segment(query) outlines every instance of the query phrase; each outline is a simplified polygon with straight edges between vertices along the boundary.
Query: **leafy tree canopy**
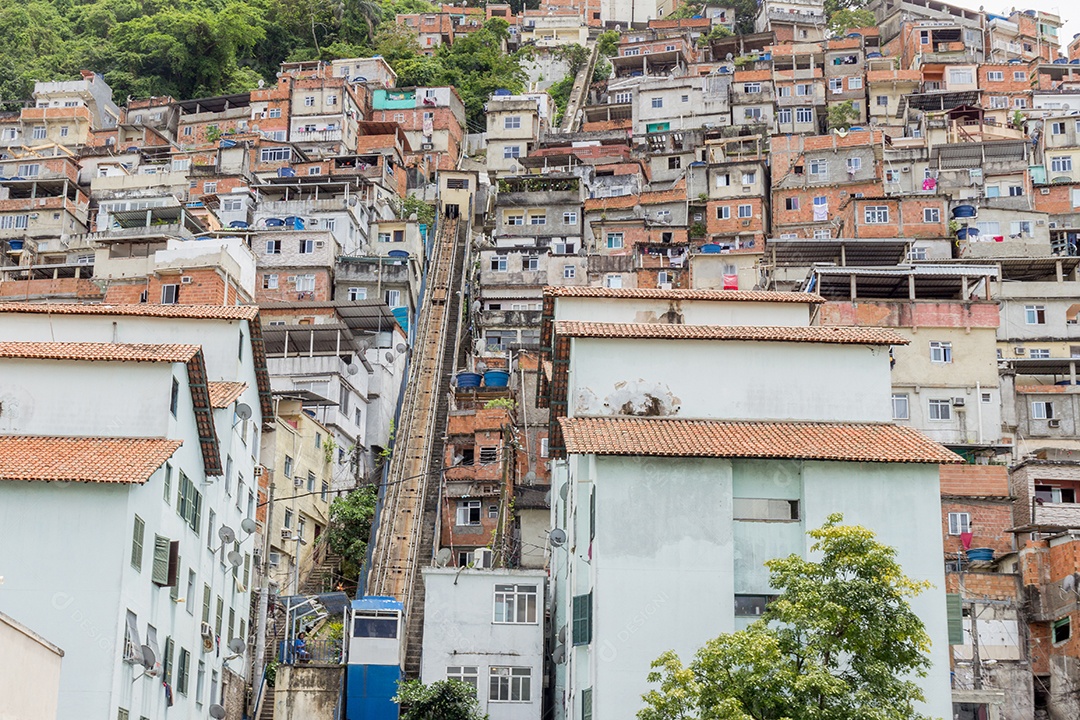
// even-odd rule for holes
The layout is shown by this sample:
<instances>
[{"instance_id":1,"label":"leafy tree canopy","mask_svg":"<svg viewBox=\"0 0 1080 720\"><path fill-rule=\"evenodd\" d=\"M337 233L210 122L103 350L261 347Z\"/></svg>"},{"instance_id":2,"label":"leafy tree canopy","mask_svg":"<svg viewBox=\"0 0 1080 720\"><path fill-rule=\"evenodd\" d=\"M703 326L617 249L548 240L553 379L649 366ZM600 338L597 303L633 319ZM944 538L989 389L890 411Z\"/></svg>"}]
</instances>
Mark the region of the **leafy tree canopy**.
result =
<instances>
[{"instance_id":1,"label":"leafy tree canopy","mask_svg":"<svg viewBox=\"0 0 1080 720\"><path fill-rule=\"evenodd\" d=\"M670 651L655 660L649 681L659 686L644 694L646 706L638 715L639 720L848 720L859 718L879 720L927 720L913 705L924 697L914 679L927 674L929 639L918 616L910 608L908 600L929 586L904 576L894 549L878 542L872 532L863 527L842 525L842 516L833 514L821 528L809 532L817 560L808 560L796 555L769 561L770 583L780 594L748 629L720 636L705 643L688 666Z\"/></svg>"},{"instance_id":2,"label":"leafy tree canopy","mask_svg":"<svg viewBox=\"0 0 1080 720\"><path fill-rule=\"evenodd\" d=\"M359 487L346 496L337 498L331 503L329 520L326 533L329 548L344 558L348 569L359 569L364 560L370 535L377 497L377 490L375 486L368 485Z\"/></svg>"},{"instance_id":3,"label":"leafy tree canopy","mask_svg":"<svg viewBox=\"0 0 1080 720\"><path fill-rule=\"evenodd\" d=\"M829 16L828 26L832 36L843 36L850 30L854 28L873 27L878 24L874 13L868 10L859 8L852 9L848 8L843 8L836 11Z\"/></svg>"},{"instance_id":4,"label":"leafy tree canopy","mask_svg":"<svg viewBox=\"0 0 1080 720\"><path fill-rule=\"evenodd\" d=\"M827 124L830 129L847 129L859 119L860 113L854 106L853 102L849 100L836 104L828 109L827 118Z\"/></svg>"},{"instance_id":5,"label":"leafy tree canopy","mask_svg":"<svg viewBox=\"0 0 1080 720\"><path fill-rule=\"evenodd\" d=\"M419 681L414 680L401 683L396 700L403 706L402 720L487 720L487 716L481 710L472 686L458 680L450 680L438 681L430 685L425 685Z\"/></svg>"}]
</instances>

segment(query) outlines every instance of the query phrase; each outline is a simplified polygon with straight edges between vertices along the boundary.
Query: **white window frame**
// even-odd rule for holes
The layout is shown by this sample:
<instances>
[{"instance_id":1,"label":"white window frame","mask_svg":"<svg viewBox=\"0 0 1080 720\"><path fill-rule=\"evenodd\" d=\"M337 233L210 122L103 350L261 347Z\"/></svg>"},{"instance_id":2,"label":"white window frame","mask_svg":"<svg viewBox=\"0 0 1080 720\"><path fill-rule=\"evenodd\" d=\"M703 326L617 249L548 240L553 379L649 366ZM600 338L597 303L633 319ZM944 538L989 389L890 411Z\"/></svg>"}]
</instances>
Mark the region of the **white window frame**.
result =
<instances>
[{"instance_id":1,"label":"white window frame","mask_svg":"<svg viewBox=\"0 0 1080 720\"><path fill-rule=\"evenodd\" d=\"M813 122L813 109L805 107L795 108L795 121L801 123L806 123Z\"/></svg>"},{"instance_id":2,"label":"white window frame","mask_svg":"<svg viewBox=\"0 0 1080 720\"><path fill-rule=\"evenodd\" d=\"M910 420L910 402L908 393L893 393L891 397L892 407L892 415L894 420Z\"/></svg>"},{"instance_id":3,"label":"white window frame","mask_svg":"<svg viewBox=\"0 0 1080 720\"><path fill-rule=\"evenodd\" d=\"M933 398L928 400L928 413L927 417L931 421L947 422L952 420L951 401L950 399Z\"/></svg>"},{"instance_id":4,"label":"white window frame","mask_svg":"<svg viewBox=\"0 0 1080 720\"><path fill-rule=\"evenodd\" d=\"M610 250L624 249L624 233L620 232L608 232L606 235L606 247Z\"/></svg>"},{"instance_id":5,"label":"white window frame","mask_svg":"<svg viewBox=\"0 0 1080 720\"><path fill-rule=\"evenodd\" d=\"M476 527L481 525L482 509L482 501L478 500L460 500L457 505L456 512L456 525L461 526ZM475 509L476 521L472 522L470 517Z\"/></svg>"},{"instance_id":6,"label":"white window frame","mask_svg":"<svg viewBox=\"0 0 1080 720\"><path fill-rule=\"evenodd\" d=\"M1051 160L1051 172L1072 172L1072 156L1055 156L1050 158Z\"/></svg>"},{"instance_id":7,"label":"white window frame","mask_svg":"<svg viewBox=\"0 0 1080 720\"><path fill-rule=\"evenodd\" d=\"M869 206L864 206L864 224L887 224L889 221L889 210L888 206L882 206L873 205Z\"/></svg>"},{"instance_id":8,"label":"white window frame","mask_svg":"<svg viewBox=\"0 0 1080 720\"><path fill-rule=\"evenodd\" d=\"M953 360L951 341L932 341L929 343L930 359L931 363L946 364L951 364Z\"/></svg>"},{"instance_id":9,"label":"white window frame","mask_svg":"<svg viewBox=\"0 0 1080 720\"><path fill-rule=\"evenodd\" d=\"M509 116L504 117L503 130L515 130L521 128L521 116Z\"/></svg>"},{"instance_id":10,"label":"white window frame","mask_svg":"<svg viewBox=\"0 0 1080 720\"><path fill-rule=\"evenodd\" d=\"M924 219L924 223L940 223L940 208L924 208L923 211Z\"/></svg>"},{"instance_id":11,"label":"white window frame","mask_svg":"<svg viewBox=\"0 0 1080 720\"><path fill-rule=\"evenodd\" d=\"M1054 412L1054 403L1051 401L1040 400L1031 402L1031 419L1044 420L1054 419L1056 416Z\"/></svg>"},{"instance_id":12,"label":"white window frame","mask_svg":"<svg viewBox=\"0 0 1080 720\"><path fill-rule=\"evenodd\" d=\"M489 702L512 702L523 703L532 702L532 671L530 667L496 666L491 666L489 670L489 687L488 698Z\"/></svg>"},{"instance_id":13,"label":"white window frame","mask_svg":"<svg viewBox=\"0 0 1080 720\"><path fill-rule=\"evenodd\" d=\"M988 71L987 76L987 80L991 82L999 82L1004 81L1004 71Z\"/></svg>"},{"instance_id":14,"label":"white window frame","mask_svg":"<svg viewBox=\"0 0 1080 720\"><path fill-rule=\"evenodd\" d=\"M576 267L573 265L564 265L563 270L563 279L576 279Z\"/></svg>"},{"instance_id":15,"label":"white window frame","mask_svg":"<svg viewBox=\"0 0 1080 720\"><path fill-rule=\"evenodd\" d=\"M958 536L964 533L971 532L971 514L966 512L948 512L948 534L951 536Z\"/></svg>"},{"instance_id":16,"label":"white window frame","mask_svg":"<svg viewBox=\"0 0 1080 720\"><path fill-rule=\"evenodd\" d=\"M737 210L737 216L740 218L753 218L753 206L750 204L739 204Z\"/></svg>"},{"instance_id":17,"label":"white window frame","mask_svg":"<svg viewBox=\"0 0 1080 720\"><path fill-rule=\"evenodd\" d=\"M527 624L534 625L539 622L539 614L540 600L537 584L496 584L494 587L492 624Z\"/></svg>"},{"instance_id":18,"label":"white window frame","mask_svg":"<svg viewBox=\"0 0 1080 720\"><path fill-rule=\"evenodd\" d=\"M1028 325L1046 325L1046 307L1043 305L1025 305L1025 323Z\"/></svg>"}]
</instances>

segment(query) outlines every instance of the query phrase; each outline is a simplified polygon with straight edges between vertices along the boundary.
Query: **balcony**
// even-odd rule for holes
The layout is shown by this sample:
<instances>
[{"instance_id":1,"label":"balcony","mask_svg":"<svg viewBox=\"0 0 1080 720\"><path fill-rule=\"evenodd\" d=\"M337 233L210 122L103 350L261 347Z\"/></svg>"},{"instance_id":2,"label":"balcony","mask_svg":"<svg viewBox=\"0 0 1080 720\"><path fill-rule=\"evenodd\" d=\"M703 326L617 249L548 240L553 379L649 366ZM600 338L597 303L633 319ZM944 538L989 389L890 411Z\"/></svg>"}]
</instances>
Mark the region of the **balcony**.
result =
<instances>
[{"instance_id":1,"label":"balcony","mask_svg":"<svg viewBox=\"0 0 1080 720\"><path fill-rule=\"evenodd\" d=\"M25 108L21 111L20 118L25 122L67 122L80 121L88 123L92 121L91 111L85 106L70 107Z\"/></svg>"},{"instance_id":2,"label":"balcony","mask_svg":"<svg viewBox=\"0 0 1080 720\"><path fill-rule=\"evenodd\" d=\"M291 132L290 142L340 142L343 137L343 131L339 129L331 130L317 130L313 131L295 130Z\"/></svg>"},{"instance_id":3,"label":"balcony","mask_svg":"<svg viewBox=\"0 0 1080 720\"><path fill-rule=\"evenodd\" d=\"M402 259L370 257L353 257L343 256L338 258L335 268L335 275L336 285L345 286L352 284L408 284L413 278L414 273L410 270L409 261Z\"/></svg>"},{"instance_id":4,"label":"balcony","mask_svg":"<svg viewBox=\"0 0 1080 720\"><path fill-rule=\"evenodd\" d=\"M485 310L481 312L480 323L483 327L502 326L531 327L540 327L542 310Z\"/></svg>"}]
</instances>

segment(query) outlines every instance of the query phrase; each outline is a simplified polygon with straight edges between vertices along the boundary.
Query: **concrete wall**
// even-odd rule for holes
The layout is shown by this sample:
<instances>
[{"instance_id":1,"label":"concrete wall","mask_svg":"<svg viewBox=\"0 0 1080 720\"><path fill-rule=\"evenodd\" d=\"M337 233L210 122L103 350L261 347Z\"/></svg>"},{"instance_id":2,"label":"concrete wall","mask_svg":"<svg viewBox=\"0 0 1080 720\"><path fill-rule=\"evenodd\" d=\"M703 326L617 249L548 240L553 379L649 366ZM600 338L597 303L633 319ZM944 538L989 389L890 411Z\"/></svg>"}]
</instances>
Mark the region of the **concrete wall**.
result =
<instances>
[{"instance_id":1,"label":"concrete wall","mask_svg":"<svg viewBox=\"0 0 1080 720\"><path fill-rule=\"evenodd\" d=\"M277 678L274 690L273 720L339 720L338 705L343 694L345 671L344 666L324 667L280 665L277 671Z\"/></svg>"},{"instance_id":2,"label":"concrete wall","mask_svg":"<svg viewBox=\"0 0 1080 720\"><path fill-rule=\"evenodd\" d=\"M888 348L879 346L811 344L679 341L658 342L649 340L576 338L572 342L569 387L571 416L622 414L625 402L644 403L646 394L660 400L659 414L691 418L873 422L890 420Z\"/></svg>"},{"instance_id":3,"label":"concrete wall","mask_svg":"<svg viewBox=\"0 0 1080 720\"><path fill-rule=\"evenodd\" d=\"M0 613L0 647L4 648L0 656L0 716L7 720L53 720L56 716L63 651L28 628Z\"/></svg>"}]
</instances>

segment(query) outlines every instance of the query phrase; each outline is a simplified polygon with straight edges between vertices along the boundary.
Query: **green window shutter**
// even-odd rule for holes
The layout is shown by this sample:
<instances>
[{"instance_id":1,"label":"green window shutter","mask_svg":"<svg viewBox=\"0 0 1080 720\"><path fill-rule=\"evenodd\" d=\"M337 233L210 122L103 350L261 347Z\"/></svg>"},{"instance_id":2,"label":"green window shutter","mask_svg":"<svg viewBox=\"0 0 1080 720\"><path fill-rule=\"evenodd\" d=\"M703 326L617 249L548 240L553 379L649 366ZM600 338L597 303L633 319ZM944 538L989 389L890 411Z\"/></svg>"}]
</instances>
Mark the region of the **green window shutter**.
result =
<instances>
[{"instance_id":1,"label":"green window shutter","mask_svg":"<svg viewBox=\"0 0 1080 720\"><path fill-rule=\"evenodd\" d=\"M202 623L209 623L210 619L211 601L211 589L208 584L204 584L202 615Z\"/></svg>"},{"instance_id":2,"label":"green window shutter","mask_svg":"<svg viewBox=\"0 0 1080 720\"><path fill-rule=\"evenodd\" d=\"M174 642L171 637L166 637L163 662L163 682L172 684L172 672L174 648Z\"/></svg>"},{"instance_id":3,"label":"green window shutter","mask_svg":"<svg viewBox=\"0 0 1080 720\"><path fill-rule=\"evenodd\" d=\"M575 596L573 602L572 637L574 646L590 644L592 639L592 621L591 616L592 592L587 594Z\"/></svg>"},{"instance_id":4,"label":"green window shutter","mask_svg":"<svg viewBox=\"0 0 1080 720\"><path fill-rule=\"evenodd\" d=\"M215 633L219 638L221 635L223 620L223 600L221 596L218 596L216 606L216 616Z\"/></svg>"},{"instance_id":5,"label":"green window shutter","mask_svg":"<svg viewBox=\"0 0 1080 720\"><path fill-rule=\"evenodd\" d=\"M596 508L595 487L590 492L590 540L595 539L596 521Z\"/></svg>"},{"instance_id":6,"label":"green window shutter","mask_svg":"<svg viewBox=\"0 0 1080 720\"><path fill-rule=\"evenodd\" d=\"M136 515L134 520L131 555L131 563L132 567L141 572L142 566L145 525L144 521L140 517Z\"/></svg>"},{"instance_id":7,"label":"green window shutter","mask_svg":"<svg viewBox=\"0 0 1080 720\"><path fill-rule=\"evenodd\" d=\"M188 676L189 654L186 649L181 648L179 655L179 663L178 667L176 688L179 693L186 695L188 688Z\"/></svg>"},{"instance_id":8,"label":"green window shutter","mask_svg":"<svg viewBox=\"0 0 1080 720\"><path fill-rule=\"evenodd\" d=\"M163 488L164 500L168 505L171 501L172 481L172 464L166 463L164 467L164 477Z\"/></svg>"},{"instance_id":9,"label":"green window shutter","mask_svg":"<svg viewBox=\"0 0 1080 720\"><path fill-rule=\"evenodd\" d=\"M189 484L187 478L183 471L180 471L177 484L176 503L177 514L186 521L188 519L186 487Z\"/></svg>"},{"instance_id":10,"label":"green window shutter","mask_svg":"<svg viewBox=\"0 0 1080 720\"><path fill-rule=\"evenodd\" d=\"M946 594L948 637L950 645L963 645L965 641L963 629L962 603L960 594Z\"/></svg>"},{"instance_id":11,"label":"green window shutter","mask_svg":"<svg viewBox=\"0 0 1080 720\"><path fill-rule=\"evenodd\" d=\"M174 601L178 600L179 596L178 593L178 589L179 583L175 580L170 587L170 598ZM178 568L180 564L180 559L178 555L176 564Z\"/></svg>"},{"instance_id":12,"label":"green window shutter","mask_svg":"<svg viewBox=\"0 0 1080 720\"><path fill-rule=\"evenodd\" d=\"M170 539L155 535L154 552L152 574L152 582L159 586L165 586L169 584L169 566L170 544Z\"/></svg>"},{"instance_id":13,"label":"green window shutter","mask_svg":"<svg viewBox=\"0 0 1080 720\"><path fill-rule=\"evenodd\" d=\"M592 688L582 689L581 696L581 720L592 720L593 716L592 699Z\"/></svg>"}]
</instances>

